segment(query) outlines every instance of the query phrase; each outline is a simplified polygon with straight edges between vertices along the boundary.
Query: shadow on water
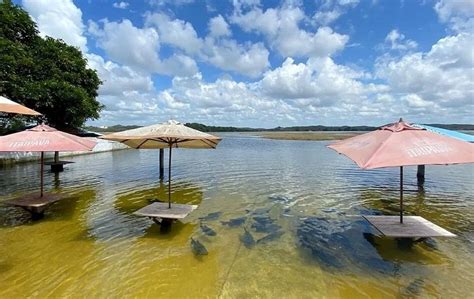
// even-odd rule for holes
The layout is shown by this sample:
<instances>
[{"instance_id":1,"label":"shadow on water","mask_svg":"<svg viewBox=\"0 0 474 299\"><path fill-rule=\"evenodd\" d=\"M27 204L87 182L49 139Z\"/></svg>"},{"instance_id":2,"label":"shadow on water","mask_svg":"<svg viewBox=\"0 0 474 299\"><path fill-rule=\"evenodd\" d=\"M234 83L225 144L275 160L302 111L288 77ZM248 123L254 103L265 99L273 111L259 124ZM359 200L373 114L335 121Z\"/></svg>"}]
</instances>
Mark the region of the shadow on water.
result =
<instances>
[{"instance_id":1,"label":"shadow on water","mask_svg":"<svg viewBox=\"0 0 474 299\"><path fill-rule=\"evenodd\" d=\"M10 264L8 264L0 262L0 273L7 272L11 269L14 267Z\"/></svg>"},{"instance_id":2,"label":"shadow on water","mask_svg":"<svg viewBox=\"0 0 474 299\"><path fill-rule=\"evenodd\" d=\"M422 265L445 264L447 260L436 248L436 244L431 238L428 242L413 243L398 239L379 237L374 228L364 220L333 218L313 216L299 220L296 231L299 246L304 258L315 261L324 269L328 271L341 271L363 273L378 273L393 276L399 274L401 265L407 262ZM372 213L366 210L365 214Z\"/></svg>"},{"instance_id":3,"label":"shadow on water","mask_svg":"<svg viewBox=\"0 0 474 299\"><path fill-rule=\"evenodd\" d=\"M197 225L189 223L184 223L180 221L176 221L169 225L159 225L155 224L152 220L146 219L149 221L150 225L145 231L142 237L144 238L160 240L172 240L177 237L182 238L188 237L189 238L193 230ZM186 237L182 234L188 232Z\"/></svg>"},{"instance_id":4,"label":"shadow on water","mask_svg":"<svg viewBox=\"0 0 474 299\"><path fill-rule=\"evenodd\" d=\"M132 213L139 209L144 207L156 201L168 202L168 185L162 182L160 182L158 187L154 187L143 189L124 192L118 195L114 205L119 211L126 213ZM172 182L172 190L171 199L172 203L187 204L193 204L197 205L201 203L203 198L203 193L200 187L191 183L182 181Z\"/></svg>"},{"instance_id":5,"label":"shadow on water","mask_svg":"<svg viewBox=\"0 0 474 299\"><path fill-rule=\"evenodd\" d=\"M464 204L450 199L449 196L442 196L435 194L430 194L425 189L412 193L404 194L404 214L420 216L456 234L467 234L471 230L474 223L471 219L474 215L472 212L466 211ZM381 211L385 215L399 215L399 192L386 192L382 189L380 190L365 190L361 191L359 199L363 206L368 209ZM451 215L448 217L445 215Z\"/></svg>"}]
</instances>

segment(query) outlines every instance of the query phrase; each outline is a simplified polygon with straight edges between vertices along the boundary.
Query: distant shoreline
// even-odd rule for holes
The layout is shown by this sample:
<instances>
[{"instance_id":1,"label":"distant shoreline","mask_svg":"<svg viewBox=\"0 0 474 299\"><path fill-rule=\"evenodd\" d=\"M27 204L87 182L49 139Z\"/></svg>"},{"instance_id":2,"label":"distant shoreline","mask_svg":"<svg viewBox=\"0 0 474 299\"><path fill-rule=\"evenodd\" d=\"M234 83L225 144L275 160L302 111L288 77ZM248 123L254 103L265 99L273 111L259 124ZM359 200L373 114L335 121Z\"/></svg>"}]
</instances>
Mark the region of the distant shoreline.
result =
<instances>
[{"instance_id":1,"label":"distant shoreline","mask_svg":"<svg viewBox=\"0 0 474 299\"><path fill-rule=\"evenodd\" d=\"M269 128L271 129L263 128L237 127L225 126L209 126L198 123L187 123L184 125L203 132L349 132L363 132L372 131L378 128L374 126L325 126L321 125L303 126L281 127ZM102 127L86 126L84 129L95 132L102 133L112 133L141 127L142 126L130 125L113 125L115 126ZM458 131L474 131L474 124L426 124L431 126L441 128Z\"/></svg>"},{"instance_id":2,"label":"distant shoreline","mask_svg":"<svg viewBox=\"0 0 474 299\"><path fill-rule=\"evenodd\" d=\"M361 134L368 132L366 131L326 131L328 132L322 131L300 132L290 131L286 132L267 132L256 132L248 133L264 139L283 140L308 141L325 141L340 140L352 137Z\"/></svg>"}]
</instances>

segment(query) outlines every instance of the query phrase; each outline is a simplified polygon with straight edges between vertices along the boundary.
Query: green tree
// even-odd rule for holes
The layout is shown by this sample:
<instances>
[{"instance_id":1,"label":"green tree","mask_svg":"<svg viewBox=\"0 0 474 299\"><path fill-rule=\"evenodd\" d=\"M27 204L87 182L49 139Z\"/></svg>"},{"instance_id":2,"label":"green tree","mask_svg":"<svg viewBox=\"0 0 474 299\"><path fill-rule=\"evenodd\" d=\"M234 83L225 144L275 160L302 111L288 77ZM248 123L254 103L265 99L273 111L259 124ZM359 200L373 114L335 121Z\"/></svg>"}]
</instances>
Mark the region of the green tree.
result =
<instances>
[{"instance_id":1,"label":"green tree","mask_svg":"<svg viewBox=\"0 0 474 299\"><path fill-rule=\"evenodd\" d=\"M8 0L0 2L0 94L19 102L42 113L48 124L60 129L82 126L87 119L98 119L100 110L104 107L96 100L98 89L101 83L95 70L87 69L87 62L80 50L59 40L48 37L44 38L39 36L36 25L22 8L13 4Z\"/></svg>"}]
</instances>

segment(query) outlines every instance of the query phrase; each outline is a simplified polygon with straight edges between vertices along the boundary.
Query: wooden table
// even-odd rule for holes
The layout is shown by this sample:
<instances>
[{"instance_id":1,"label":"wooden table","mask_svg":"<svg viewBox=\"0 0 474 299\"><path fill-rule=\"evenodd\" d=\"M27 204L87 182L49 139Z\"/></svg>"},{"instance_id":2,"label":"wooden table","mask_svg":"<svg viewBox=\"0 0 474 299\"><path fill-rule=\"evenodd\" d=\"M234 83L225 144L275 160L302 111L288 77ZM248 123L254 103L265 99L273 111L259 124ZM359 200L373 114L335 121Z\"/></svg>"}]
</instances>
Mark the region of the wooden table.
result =
<instances>
[{"instance_id":1,"label":"wooden table","mask_svg":"<svg viewBox=\"0 0 474 299\"><path fill-rule=\"evenodd\" d=\"M148 217L153 220L156 224L161 225L170 225L174 221L185 218L193 211L199 206L195 205L180 204L172 203L170 209L168 203L160 202L155 202L138 210L134 214L138 216Z\"/></svg>"},{"instance_id":2,"label":"wooden table","mask_svg":"<svg viewBox=\"0 0 474 299\"><path fill-rule=\"evenodd\" d=\"M385 236L400 238L415 238L442 237L456 237L456 235L429 221L419 216L403 216L403 223L400 223L400 216L363 216L366 220Z\"/></svg>"},{"instance_id":3,"label":"wooden table","mask_svg":"<svg viewBox=\"0 0 474 299\"><path fill-rule=\"evenodd\" d=\"M59 194L45 193L41 198L39 194L31 194L20 197L10 200L3 202L7 205L19 207L27 211L31 214L33 220L37 220L43 218L44 212L48 206L64 198Z\"/></svg>"}]
</instances>

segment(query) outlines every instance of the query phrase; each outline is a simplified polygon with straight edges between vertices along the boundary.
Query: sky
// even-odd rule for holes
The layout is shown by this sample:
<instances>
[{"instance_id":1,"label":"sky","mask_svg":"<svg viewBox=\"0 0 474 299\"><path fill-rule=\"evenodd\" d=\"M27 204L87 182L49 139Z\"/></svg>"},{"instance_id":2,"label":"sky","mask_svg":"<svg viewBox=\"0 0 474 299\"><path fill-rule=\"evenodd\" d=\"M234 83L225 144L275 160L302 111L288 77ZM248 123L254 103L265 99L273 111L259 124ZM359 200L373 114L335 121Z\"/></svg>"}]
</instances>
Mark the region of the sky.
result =
<instances>
[{"instance_id":1,"label":"sky","mask_svg":"<svg viewBox=\"0 0 474 299\"><path fill-rule=\"evenodd\" d=\"M88 121L88 125L105 126L117 124L147 125L174 119L183 122L197 122L209 125L264 127L307 125L381 125L396 121L401 117L410 122L427 123L474 123L474 0L314 0L310 1L212 0L17 0L37 24L41 35L59 38L81 50L88 62L89 67L95 69L103 83L100 88L98 100L105 105L99 120Z\"/></svg>"}]
</instances>

